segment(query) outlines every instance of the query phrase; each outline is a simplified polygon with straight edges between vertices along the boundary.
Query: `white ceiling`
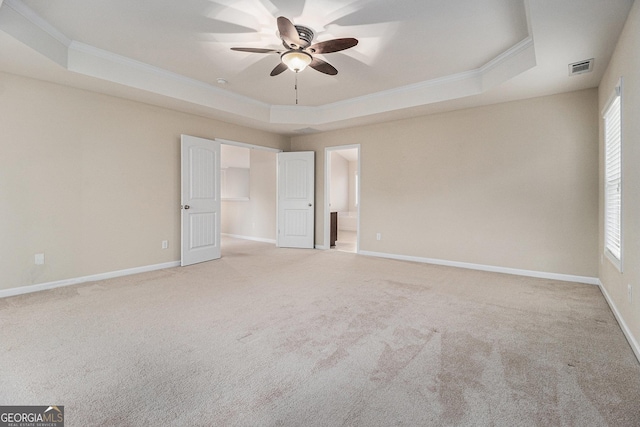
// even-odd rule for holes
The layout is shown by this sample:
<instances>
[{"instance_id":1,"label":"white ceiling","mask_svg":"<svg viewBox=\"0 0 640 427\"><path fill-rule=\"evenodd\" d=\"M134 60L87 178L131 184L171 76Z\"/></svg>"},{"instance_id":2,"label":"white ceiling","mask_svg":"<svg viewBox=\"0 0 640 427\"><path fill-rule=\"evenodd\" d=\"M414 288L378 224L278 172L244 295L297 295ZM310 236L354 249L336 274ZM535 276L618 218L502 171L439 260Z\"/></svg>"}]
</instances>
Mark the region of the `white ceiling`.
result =
<instances>
[{"instance_id":1,"label":"white ceiling","mask_svg":"<svg viewBox=\"0 0 640 427\"><path fill-rule=\"evenodd\" d=\"M599 84L633 0L407 0L392 2L385 0L117 0L0 0L0 70L119 96L280 133L292 134L320 131L504 101L594 87ZM350 36L360 40L355 48L319 56L340 70L336 76L325 75L309 68L298 75L299 105L295 105L295 73L288 71L272 78L269 73L279 61L278 54L259 54L231 51L230 47L282 48L275 23L279 15L315 30L315 42ZM570 77L567 64L595 57L594 72Z\"/></svg>"}]
</instances>

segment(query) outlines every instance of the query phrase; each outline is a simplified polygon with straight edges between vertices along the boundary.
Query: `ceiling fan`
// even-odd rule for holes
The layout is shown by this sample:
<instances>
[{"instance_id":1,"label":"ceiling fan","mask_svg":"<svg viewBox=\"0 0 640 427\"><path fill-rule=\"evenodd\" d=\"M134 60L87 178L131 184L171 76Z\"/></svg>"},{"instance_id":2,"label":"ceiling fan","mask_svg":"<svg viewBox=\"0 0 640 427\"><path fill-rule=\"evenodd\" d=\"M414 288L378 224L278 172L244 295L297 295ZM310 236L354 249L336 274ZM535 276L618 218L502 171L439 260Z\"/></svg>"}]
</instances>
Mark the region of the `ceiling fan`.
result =
<instances>
[{"instance_id":1,"label":"ceiling fan","mask_svg":"<svg viewBox=\"0 0 640 427\"><path fill-rule=\"evenodd\" d=\"M297 73L303 70L308 66L324 74L335 75L339 72L331 64L313 55L337 52L348 49L357 45L359 40L352 38L340 38L311 44L315 35L313 31L306 27L293 24L288 18L280 16L277 20L279 35L286 50L235 47L230 50L255 53L276 53L280 55L282 61L271 71L270 76L279 75L288 68Z\"/></svg>"}]
</instances>

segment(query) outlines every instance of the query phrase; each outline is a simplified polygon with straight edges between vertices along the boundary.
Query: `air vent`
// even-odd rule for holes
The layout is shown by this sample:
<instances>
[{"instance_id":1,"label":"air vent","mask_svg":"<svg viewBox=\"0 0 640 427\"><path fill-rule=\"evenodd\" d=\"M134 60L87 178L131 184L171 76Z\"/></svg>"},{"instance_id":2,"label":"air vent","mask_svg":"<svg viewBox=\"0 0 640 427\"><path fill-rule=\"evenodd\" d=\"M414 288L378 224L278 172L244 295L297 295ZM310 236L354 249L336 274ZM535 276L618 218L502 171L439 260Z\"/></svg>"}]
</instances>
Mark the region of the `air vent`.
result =
<instances>
[{"instance_id":1,"label":"air vent","mask_svg":"<svg viewBox=\"0 0 640 427\"><path fill-rule=\"evenodd\" d=\"M593 64L594 60L592 57L591 59L569 64L569 76L580 74L591 72L593 68Z\"/></svg>"}]
</instances>

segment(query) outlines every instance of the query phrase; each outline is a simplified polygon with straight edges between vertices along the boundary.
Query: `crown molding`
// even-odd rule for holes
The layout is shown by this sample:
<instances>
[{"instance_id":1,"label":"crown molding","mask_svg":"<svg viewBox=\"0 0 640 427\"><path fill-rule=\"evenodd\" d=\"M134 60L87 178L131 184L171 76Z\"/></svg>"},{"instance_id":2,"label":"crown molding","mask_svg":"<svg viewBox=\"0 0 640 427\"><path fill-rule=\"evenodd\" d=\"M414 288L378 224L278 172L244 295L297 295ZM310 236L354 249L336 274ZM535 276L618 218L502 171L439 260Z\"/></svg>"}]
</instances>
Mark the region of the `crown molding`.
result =
<instances>
[{"instance_id":1,"label":"crown molding","mask_svg":"<svg viewBox=\"0 0 640 427\"><path fill-rule=\"evenodd\" d=\"M316 107L280 106L272 106L271 123L319 125L413 107L479 94L518 75L536 65L535 48L532 37L528 37L479 68L431 80Z\"/></svg>"},{"instance_id":2,"label":"crown molding","mask_svg":"<svg viewBox=\"0 0 640 427\"><path fill-rule=\"evenodd\" d=\"M267 125L317 126L460 98L479 94L508 80L536 65L534 40L531 35L477 69L467 71L431 80L319 106L300 106L272 105L216 87L210 84L70 39L19 0L3 0L0 4L0 29L70 71L183 101L213 112L222 112ZM527 19L530 27L530 14L527 0L525 0Z\"/></svg>"},{"instance_id":3,"label":"crown molding","mask_svg":"<svg viewBox=\"0 0 640 427\"><path fill-rule=\"evenodd\" d=\"M41 17L19 0L4 0L0 5L0 29L38 52L44 55L61 66L66 67L68 50L71 40Z\"/></svg>"},{"instance_id":4,"label":"crown molding","mask_svg":"<svg viewBox=\"0 0 640 427\"><path fill-rule=\"evenodd\" d=\"M269 122L269 105L244 96L232 93L209 84L104 50L86 44L73 41L69 47L69 57L67 69L74 72L181 100L211 109L241 116L250 117L259 121Z\"/></svg>"},{"instance_id":5,"label":"crown molding","mask_svg":"<svg viewBox=\"0 0 640 427\"><path fill-rule=\"evenodd\" d=\"M536 66L537 62L536 60L534 40L532 36L529 36L506 51L502 53L478 69L479 72L482 76L482 92L488 90Z\"/></svg>"},{"instance_id":6,"label":"crown molding","mask_svg":"<svg viewBox=\"0 0 640 427\"><path fill-rule=\"evenodd\" d=\"M72 40L70 39L47 21L41 17L22 2L18 0L4 0L4 4L12 9L33 24L62 44L68 47ZM0 7L1 7L3 2L0 2Z\"/></svg>"}]
</instances>

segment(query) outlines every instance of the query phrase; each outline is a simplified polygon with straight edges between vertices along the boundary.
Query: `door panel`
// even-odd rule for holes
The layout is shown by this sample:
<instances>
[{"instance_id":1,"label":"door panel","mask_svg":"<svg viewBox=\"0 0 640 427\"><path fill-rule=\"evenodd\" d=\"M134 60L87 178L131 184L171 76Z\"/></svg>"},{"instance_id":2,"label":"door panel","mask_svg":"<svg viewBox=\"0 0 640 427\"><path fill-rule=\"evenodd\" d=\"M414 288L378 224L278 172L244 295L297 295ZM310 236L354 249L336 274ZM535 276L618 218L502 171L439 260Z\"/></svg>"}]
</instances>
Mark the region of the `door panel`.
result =
<instances>
[{"instance_id":1,"label":"door panel","mask_svg":"<svg viewBox=\"0 0 640 427\"><path fill-rule=\"evenodd\" d=\"M314 205L315 201L314 188L314 152L289 152L278 154L278 234L277 239L279 247L306 248L314 248Z\"/></svg>"},{"instance_id":2,"label":"door panel","mask_svg":"<svg viewBox=\"0 0 640 427\"><path fill-rule=\"evenodd\" d=\"M220 142L185 135L181 136L181 221L182 244L181 249L181 265L184 266L220 258L221 254L220 245Z\"/></svg>"}]
</instances>

